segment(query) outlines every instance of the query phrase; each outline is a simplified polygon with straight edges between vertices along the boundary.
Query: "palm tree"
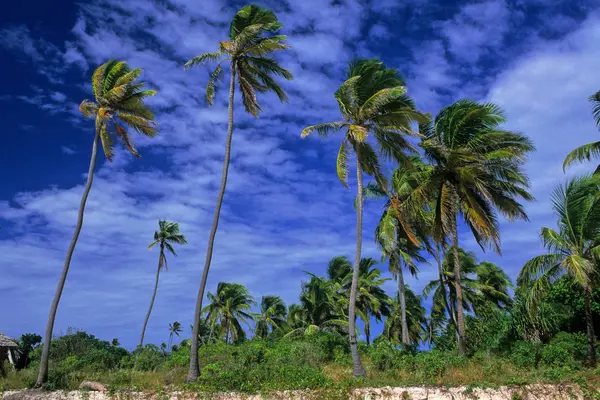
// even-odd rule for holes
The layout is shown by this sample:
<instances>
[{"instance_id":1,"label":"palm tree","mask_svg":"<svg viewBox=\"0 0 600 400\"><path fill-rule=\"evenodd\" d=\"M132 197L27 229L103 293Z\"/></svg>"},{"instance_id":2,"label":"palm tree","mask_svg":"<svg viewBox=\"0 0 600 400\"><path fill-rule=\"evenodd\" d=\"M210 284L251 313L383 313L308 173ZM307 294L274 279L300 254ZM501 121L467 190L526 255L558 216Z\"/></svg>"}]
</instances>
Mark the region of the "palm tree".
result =
<instances>
[{"instance_id":1,"label":"palm tree","mask_svg":"<svg viewBox=\"0 0 600 400\"><path fill-rule=\"evenodd\" d=\"M588 161L599 156L600 154L600 141L597 141L580 146L567 155L563 164L563 170L576 162ZM589 97L589 101L593 104L593 115L596 125L600 128L600 91L599 91ZM600 166L598 166L595 171L596 174L600 173Z\"/></svg>"},{"instance_id":2,"label":"palm tree","mask_svg":"<svg viewBox=\"0 0 600 400\"><path fill-rule=\"evenodd\" d=\"M402 306L399 292L394 298L391 304L390 316L385 319L383 335L394 344L400 344L407 345L411 344L415 345L424 340L427 326L426 310L422 305L422 300L420 296L415 295L413 291L406 285L403 291L405 298L405 305ZM405 332L407 332L409 339L408 344L405 340ZM401 312L404 307L405 317Z\"/></svg>"},{"instance_id":3,"label":"palm tree","mask_svg":"<svg viewBox=\"0 0 600 400\"><path fill-rule=\"evenodd\" d=\"M569 180L566 184L556 188L552 196L553 208L558 217L558 231L547 227L542 228L540 236L549 253L532 258L525 264L518 277L518 287L527 288L529 304L534 307L548 290L550 285L562 275L567 274L579 285L583 287L588 344L588 361L591 366L596 366L595 338L591 307L592 299L592 290L597 279L598 270L597 266L600 259L600 199L598 195L600 180L595 176L586 175Z\"/></svg>"},{"instance_id":4,"label":"palm tree","mask_svg":"<svg viewBox=\"0 0 600 400\"><path fill-rule=\"evenodd\" d=\"M40 387L47 381L48 373L48 360L51 340L57 310L69 269L71 260L83 223L86 202L92 185L96 161L98 143L100 140L105 155L108 161L112 161L113 155L113 137L115 132L126 148L136 157L140 157L125 126L134 130L143 135L151 137L155 135L155 127L154 116L150 109L144 104L144 98L156 95L155 90L144 90L145 83L136 81L142 72L139 68L131 70L127 64L122 61L111 60L96 69L92 77L92 87L95 101L83 100L79 108L80 112L86 117L95 117L95 134L93 142L91 158L85 187L80 204L74 233L68 249L62 271L51 306L47 323L41 357L39 374L35 386Z\"/></svg>"},{"instance_id":5,"label":"palm tree","mask_svg":"<svg viewBox=\"0 0 600 400\"><path fill-rule=\"evenodd\" d=\"M174 322L169 324L169 333L170 331L169 338L169 343L168 348L170 349L172 348L172 344L173 338L175 335L179 337L181 332L182 332L182 328L181 324L177 321Z\"/></svg>"},{"instance_id":6,"label":"palm tree","mask_svg":"<svg viewBox=\"0 0 600 400\"><path fill-rule=\"evenodd\" d=\"M284 326L286 321L287 309L281 297L277 296L263 296L261 300L260 313L254 313L253 315L256 322L255 331L257 337L265 339L269 335L269 330L274 331L280 329Z\"/></svg>"},{"instance_id":7,"label":"palm tree","mask_svg":"<svg viewBox=\"0 0 600 400\"><path fill-rule=\"evenodd\" d=\"M359 279L357 287L357 293L356 306L357 312L364 324L364 328L367 345L370 345L370 318L374 317L376 321L381 321L383 317L388 317L390 314L390 306L391 300L381 286L390 278L381 278L382 271L374 266L377 262L370 258L362 258L359 267ZM351 275L348 275L344 282L344 286L347 294L350 288L352 279Z\"/></svg>"},{"instance_id":8,"label":"palm tree","mask_svg":"<svg viewBox=\"0 0 600 400\"><path fill-rule=\"evenodd\" d=\"M143 346L144 337L148 322L151 314L157 291L160 273L163 267L168 270L167 260L165 250L165 249L176 257L176 253L173 247L174 243L185 245L187 242L184 236L180 232L178 223L173 222L169 222L165 220L159 220L159 230L155 231L154 236L154 241L149 245L148 249L152 249L156 245L160 246L159 258L158 265L153 293L148 311L145 318L140 339L139 346Z\"/></svg>"},{"instance_id":9,"label":"palm tree","mask_svg":"<svg viewBox=\"0 0 600 400\"><path fill-rule=\"evenodd\" d=\"M282 102L287 101L287 96L272 76L278 76L288 80L292 79L291 73L280 66L270 55L276 51L290 48L285 42L286 36L276 34L282 27L275 14L270 10L254 5L249 5L242 8L234 17L230 25L228 40L220 42L218 51L200 55L193 58L185 64L186 68L212 61L218 61L218 65L211 74L206 89L207 101L212 104L219 79L223 71L223 63L228 62L231 69L228 105L228 125L221 182L208 243L205 262L196 303L194 321L195 330L192 336L190 367L187 383L195 380L199 377L198 351L198 332L204 294L211 262L214 243L219 221L220 211L226 187L231 149L231 145L234 123L234 103L235 81L237 77L245 110L256 117L261 109L257 101L256 92L274 91Z\"/></svg>"},{"instance_id":10,"label":"palm tree","mask_svg":"<svg viewBox=\"0 0 600 400\"><path fill-rule=\"evenodd\" d=\"M382 155L401 164L406 162L405 152L413 148L406 139L406 134L414 134L410 127L412 122L416 120L423 121L424 116L416 111L413 101L406 94L405 83L396 70L385 68L384 63L374 60L359 60L351 62L347 71L346 80L335 93L342 117L341 121L318 124L307 127L301 132L303 137L315 132L322 136L341 130L345 131L338 154L336 165L337 174L343 185L347 187L349 150L353 150L356 160L357 198L356 248L348 313L349 329L349 339L353 363L353 373L355 377L366 375L358 354L355 324L357 290L362 242L363 172L376 178L381 187L388 187L380 168L379 157L368 140L369 133L374 137Z\"/></svg>"},{"instance_id":11,"label":"palm tree","mask_svg":"<svg viewBox=\"0 0 600 400\"><path fill-rule=\"evenodd\" d=\"M415 262L426 262L425 258L420 254L423 245L432 252L429 242L430 221L431 217L427 209L408 210L403 208L403 204L410 193L417 185L413 178L415 170L421 170L425 167L421 159L417 157L410 157L411 168L399 168L394 171L391 182L391 191L384 190L375 183L370 183L365 189L365 197L370 198L386 198L386 204L375 233L376 241L382 251L383 259L389 259L389 269L398 283L398 296L400 304L400 319L402 327L402 343L406 345L410 344L410 339L406 306L404 276L403 269L406 268L414 277L418 272ZM414 238L419 242L415 243Z\"/></svg>"},{"instance_id":12,"label":"palm tree","mask_svg":"<svg viewBox=\"0 0 600 400\"><path fill-rule=\"evenodd\" d=\"M503 130L499 127L505 120L502 110L492 103L481 104L468 100L461 100L440 111L433 124L423 124L420 129L424 139L421 143L426 158L433 164L415 177L420 185L411 193L408 203L421 208L434 200L433 214L433 238L436 243L442 243L446 237L453 239L451 245L454 258L457 304L463 304L462 287L460 283L461 271L457 220L460 214L478 243L483 247L491 243L496 251L500 253L500 239L498 225L498 211L510 220L527 218L519 199L530 200L534 199L527 191L529 184L522 167L528 153L534 149L529 139L519 133ZM458 348L461 355L465 353L465 333L464 310L459 306L456 311Z\"/></svg>"},{"instance_id":13,"label":"palm tree","mask_svg":"<svg viewBox=\"0 0 600 400\"><path fill-rule=\"evenodd\" d=\"M251 307L255 302L245 286L235 283L219 282L217 289L216 294L208 293L207 296L210 302L202 312L207 314L207 320L213 332L218 322L220 326L220 334L224 339L227 344L230 340L233 344L246 335L241 324L244 323L248 324L247 320L251 319L252 316L249 311Z\"/></svg>"}]
</instances>

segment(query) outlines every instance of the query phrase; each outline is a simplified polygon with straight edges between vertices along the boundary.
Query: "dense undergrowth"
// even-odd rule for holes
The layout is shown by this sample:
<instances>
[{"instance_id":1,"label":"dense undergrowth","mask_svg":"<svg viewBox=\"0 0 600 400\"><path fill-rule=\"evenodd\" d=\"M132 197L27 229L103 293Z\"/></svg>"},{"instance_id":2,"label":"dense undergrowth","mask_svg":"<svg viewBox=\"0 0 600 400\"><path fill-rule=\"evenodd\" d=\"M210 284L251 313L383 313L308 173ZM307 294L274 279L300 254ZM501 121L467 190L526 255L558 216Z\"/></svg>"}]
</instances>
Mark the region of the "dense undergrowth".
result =
<instances>
[{"instance_id":1,"label":"dense undergrowth","mask_svg":"<svg viewBox=\"0 0 600 400\"><path fill-rule=\"evenodd\" d=\"M52 347L50 375L46 389L76 389L84 379L105 383L111 391L130 390L166 390L180 388L196 391L211 391L267 392L275 390L311 388L343 393L348 388L360 386L388 386L425 385L493 387L503 385L519 385L531 383L572 383L591 388L600 383L600 370L585 368L586 346L585 334L577 333L560 333L546 344L518 341L505 347L473 352L469 357L459 357L454 350L419 351L415 349L400 349L381 337L369 346L362 344L360 348L368 373L368 379L353 380L348 345L345 337L324 333L292 339L266 340L251 340L235 345L222 343L206 344L200 348L201 376L195 383L186 386L185 381L189 363L189 347L185 340L170 353L154 345L148 345L131 353L114 343L104 342L82 332L55 339ZM35 382L39 360L39 348L32 353L30 366L20 371L9 371L5 378L0 378L0 391L32 387Z\"/></svg>"}]
</instances>

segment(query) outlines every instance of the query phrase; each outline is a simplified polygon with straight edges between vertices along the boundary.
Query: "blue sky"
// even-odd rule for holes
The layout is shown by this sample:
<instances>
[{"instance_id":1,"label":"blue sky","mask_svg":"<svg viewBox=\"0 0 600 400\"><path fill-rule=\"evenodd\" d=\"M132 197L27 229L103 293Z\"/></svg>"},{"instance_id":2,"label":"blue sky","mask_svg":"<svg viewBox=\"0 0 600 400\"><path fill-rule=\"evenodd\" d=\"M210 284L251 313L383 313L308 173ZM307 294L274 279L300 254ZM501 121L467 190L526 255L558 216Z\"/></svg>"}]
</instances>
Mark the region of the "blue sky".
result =
<instances>
[{"instance_id":1,"label":"blue sky","mask_svg":"<svg viewBox=\"0 0 600 400\"><path fill-rule=\"evenodd\" d=\"M0 151L0 310L0 330L15 337L25 332L43 332L49 306L73 229L89 159L94 123L81 117L76 109L82 99L91 97L89 78L95 67L110 58L122 59L145 70L143 77L160 93L150 101L160 124L160 136L151 140L136 138L144 159L137 160L120 151L111 165L101 156L82 231L57 317L55 333L77 326L108 340L117 336L126 347L135 346L152 290L157 254L147 250L159 218L178 221L189 242L162 276L146 340L157 343L167 340L169 322L179 321L186 327L190 326L221 169L226 117L226 94L220 93L214 106L208 108L203 95L208 71L201 68L185 72L181 65L192 56L214 49L226 34L227 23L242 3L220 0L94 0L78 3L63 2L59 13L54 3L31 0L7 4L0 15L0 110L3 141ZM258 120L243 114L238 103L232 163L208 290L213 290L220 279L246 284L257 299L266 294L279 294L289 303L296 301L304 269L322 275L329 258L354 253L353 189L347 191L336 178L334 165L338 138L322 141L317 138L299 139L305 125L337 119L338 111L333 96L350 58L376 56L403 74L420 110L433 113L461 97L496 102L508 112L507 128L526 133L538 146L527 167L537 201L526 206L532 222L502 223L502 256L481 252L465 231L460 244L476 252L480 260L495 261L514 278L525 261L540 252L539 227L554 224L548 193L565 178L560 165L570 149L598 138L587 97L600 88L600 10L595 0L487 0L452 4L444 0L307 0L259 1L275 10L282 21L292 49L277 59L295 74L295 81L283 83L291 102L281 105L273 94L260 98L265 111ZM364 255L379 258L372 235L382 204L368 203L365 208ZM418 280L408 280L417 292L435 275L435 266L424 264ZM568 174L591 170L591 165L574 167ZM390 281L386 286L392 294L396 283Z\"/></svg>"}]
</instances>

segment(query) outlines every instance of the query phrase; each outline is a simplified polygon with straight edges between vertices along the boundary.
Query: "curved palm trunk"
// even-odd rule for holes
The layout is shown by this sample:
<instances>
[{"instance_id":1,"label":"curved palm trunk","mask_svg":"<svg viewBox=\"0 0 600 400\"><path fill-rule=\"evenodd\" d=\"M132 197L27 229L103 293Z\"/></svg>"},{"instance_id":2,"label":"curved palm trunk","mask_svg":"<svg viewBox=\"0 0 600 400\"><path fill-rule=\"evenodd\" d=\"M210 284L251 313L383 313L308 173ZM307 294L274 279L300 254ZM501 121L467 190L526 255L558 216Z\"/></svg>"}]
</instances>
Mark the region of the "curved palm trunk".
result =
<instances>
[{"instance_id":1,"label":"curved palm trunk","mask_svg":"<svg viewBox=\"0 0 600 400\"><path fill-rule=\"evenodd\" d=\"M408 329L407 318L406 302L405 295L405 286L404 282L402 266L399 261L397 268L398 280L398 290L400 303L401 313L402 342L405 346L410 344L410 338Z\"/></svg>"},{"instance_id":2,"label":"curved palm trunk","mask_svg":"<svg viewBox=\"0 0 600 400\"><path fill-rule=\"evenodd\" d=\"M458 241L458 234L456 218L455 216L452 223L452 237L453 243L452 248L454 260L454 280L456 295L456 305L458 344L458 349L459 355L464 355L466 351L465 338L465 333L464 310L462 306L463 302L461 279L461 269L459 252Z\"/></svg>"},{"instance_id":3,"label":"curved palm trunk","mask_svg":"<svg viewBox=\"0 0 600 400\"><path fill-rule=\"evenodd\" d=\"M159 281L159 277L162 265L161 262L164 256L164 244L161 244L161 247L159 255L159 260L154 288L154 289L150 304L149 309L145 318L141 334L139 346L143 346L144 337L147 326L152 310L156 295ZM171 332L169 341L171 340L173 335Z\"/></svg>"},{"instance_id":4,"label":"curved palm trunk","mask_svg":"<svg viewBox=\"0 0 600 400\"><path fill-rule=\"evenodd\" d=\"M221 182L209 237L204 268L201 280L196 303L192 340L190 351L190 367L188 376L186 382L191 382L197 379L199 375L198 350L198 337L203 298L211 263L214 243L219 221L220 212L226 187L230 158L232 137L234 125L233 108L234 110L235 68L233 64L232 67L229 92L228 115L228 126Z\"/></svg>"},{"instance_id":5,"label":"curved palm trunk","mask_svg":"<svg viewBox=\"0 0 600 400\"><path fill-rule=\"evenodd\" d=\"M353 363L353 377L364 377L367 373L362 365L358 352L356 333L356 307L357 289L359 274L359 267L361 258L362 236L362 222L363 200L363 190L362 173L360 165L360 153L358 148L356 148L357 172L357 187L358 192L357 196L358 202L356 228L356 249L350 295L349 304L349 340Z\"/></svg>"},{"instance_id":6,"label":"curved palm trunk","mask_svg":"<svg viewBox=\"0 0 600 400\"><path fill-rule=\"evenodd\" d=\"M588 284L584 289L585 310L586 326L587 330L588 350L588 362L590 367L595 367L597 362L596 358L595 341L595 336L593 322L593 316L591 308L592 298L592 292L591 288Z\"/></svg>"},{"instance_id":7,"label":"curved palm trunk","mask_svg":"<svg viewBox=\"0 0 600 400\"><path fill-rule=\"evenodd\" d=\"M50 346L57 310L67 277L71 261L83 223L85 208L88 196L90 192L93 180L96 162L99 137L97 133L94 138L91 157L86 184L80 203L75 230L72 239L68 248L63 268L50 309L45 334L40 363L40 368L37 380L35 386L37 388L41 387L47 381L48 375L48 363Z\"/></svg>"}]
</instances>

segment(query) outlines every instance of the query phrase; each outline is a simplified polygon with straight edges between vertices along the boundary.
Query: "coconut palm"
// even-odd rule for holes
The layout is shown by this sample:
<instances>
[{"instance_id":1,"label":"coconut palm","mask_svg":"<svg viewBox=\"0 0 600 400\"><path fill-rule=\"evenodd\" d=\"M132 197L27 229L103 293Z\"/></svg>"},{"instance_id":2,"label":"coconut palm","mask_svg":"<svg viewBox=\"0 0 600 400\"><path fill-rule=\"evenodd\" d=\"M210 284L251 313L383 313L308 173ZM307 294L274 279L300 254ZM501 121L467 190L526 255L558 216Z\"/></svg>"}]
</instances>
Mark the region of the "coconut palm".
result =
<instances>
[{"instance_id":1,"label":"coconut palm","mask_svg":"<svg viewBox=\"0 0 600 400\"><path fill-rule=\"evenodd\" d=\"M51 340L57 310L68 273L71 261L83 223L86 202L92 186L96 162L98 143L100 141L105 155L108 161L112 161L114 148L113 139L115 134L121 141L128 151L136 157L141 157L134 146L127 127L143 135L151 137L155 135L155 128L154 115L144 102L145 98L156 95L156 91L144 89L145 83L137 81L142 71L138 68L131 70L126 62L111 60L96 69L92 77L92 88L95 101L83 100L79 107L80 112L86 117L95 118L95 132L90 163L86 183L80 204L74 233L67 251L63 268L51 306L47 323L41 357L39 374L35 386L40 387L47 381L48 373L48 360Z\"/></svg>"},{"instance_id":2,"label":"coconut palm","mask_svg":"<svg viewBox=\"0 0 600 400\"><path fill-rule=\"evenodd\" d=\"M200 55L193 58L185 64L185 69L208 62L218 62L217 66L210 75L206 90L207 102L212 105L215 95L218 81L223 72L223 64L228 62L230 69L230 79L228 105L228 124L222 175L207 248L206 257L195 308L194 323L195 328L199 325L205 288L211 263L214 243L219 221L220 211L226 187L231 150L231 145L234 122L234 100L236 77L238 82L243 104L246 111L256 117L262 111L257 99L256 92L264 93L270 91L274 92L282 102L287 101L287 95L273 77L277 76L288 80L292 79L291 73L279 65L271 56L276 51L288 49L285 36L276 34L282 27L275 14L270 10L254 5L249 5L242 8L234 17L230 25L228 40L220 42L218 51ZM198 327L192 336L190 369L187 381L193 381L199 377L198 351Z\"/></svg>"},{"instance_id":3,"label":"coconut palm","mask_svg":"<svg viewBox=\"0 0 600 400\"><path fill-rule=\"evenodd\" d=\"M184 236L180 232L178 223L173 222L169 222L165 220L159 220L159 229L154 234L154 240L148 247L149 250L158 244L160 248L158 264L153 292L149 308L144 321L139 346L143 346L144 337L147 326L152 310L156 296L159 280L160 273L162 269L168 270L166 251L176 256L176 253L173 244L186 244L187 242Z\"/></svg>"},{"instance_id":4,"label":"coconut palm","mask_svg":"<svg viewBox=\"0 0 600 400\"><path fill-rule=\"evenodd\" d=\"M567 155L563 164L563 170L569 166L577 162L589 161L593 158L600 156L600 141L597 141L580 146ZM600 91L599 91L589 97L589 101L592 103L593 109L593 115L596 125L600 128ZM596 174L600 173L600 166L598 166L595 171Z\"/></svg>"},{"instance_id":5,"label":"coconut palm","mask_svg":"<svg viewBox=\"0 0 600 400\"><path fill-rule=\"evenodd\" d=\"M213 332L217 322L220 326L220 335L226 343L230 342L235 343L240 339L245 337L245 332L241 323L247 323L252 317L249 310L255 302L245 286L236 283L218 282L216 294L208 293L207 296L210 302L202 312L207 314L207 320Z\"/></svg>"},{"instance_id":6,"label":"coconut palm","mask_svg":"<svg viewBox=\"0 0 600 400\"><path fill-rule=\"evenodd\" d=\"M375 234L377 244L382 249L383 259L389 259L389 270L397 281L398 285L398 294L400 305L400 320L402 324L402 343L408 345L410 340L404 289L404 269L408 270L415 277L417 273L417 268L415 262L425 262L425 258L420 254L423 247L432 251L429 241L430 222L431 216L427 209L419 209L415 210L405 209L402 206L409 194L417 185L413 178L414 171L426 168L419 157L410 157L411 168L398 168L392 175L390 191L383 190L377 184L372 182L365 189L365 197L370 198L385 198L386 202L383 213L377 226ZM411 238L411 235L416 237L419 243L415 243Z\"/></svg>"},{"instance_id":7,"label":"coconut palm","mask_svg":"<svg viewBox=\"0 0 600 400\"><path fill-rule=\"evenodd\" d=\"M174 322L169 324L169 341L168 348L171 349L172 347L172 343L174 336L175 336L179 337L181 332L182 332L182 328L181 324L177 321Z\"/></svg>"},{"instance_id":8,"label":"coconut palm","mask_svg":"<svg viewBox=\"0 0 600 400\"><path fill-rule=\"evenodd\" d=\"M564 274L568 275L584 290L584 304L588 343L588 361L591 366L596 366L595 338L591 307L592 299L592 290L597 282L598 266L600 259L600 199L598 195L600 180L597 176L584 175L573 179L555 189L552 195L553 208L558 218L558 231L547 227L542 228L540 235L549 253L532 258L526 263L520 273L517 281L519 286L527 289L529 304L533 307L541 300L551 284Z\"/></svg>"},{"instance_id":9,"label":"coconut palm","mask_svg":"<svg viewBox=\"0 0 600 400\"><path fill-rule=\"evenodd\" d=\"M260 338L265 338L269 335L269 330L274 331L280 329L284 326L286 321L287 309L281 297L277 296L263 296L261 300L260 313L254 313L253 315L256 322L255 331L256 336Z\"/></svg>"},{"instance_id":10,"label":"coconut palm","mask_svg":"<svg viewBox=\"0 0 600 400\"><path fill-rule=\"evenodd\" d=\"M420 208L434 200L433 213L433 238L436 243L442 243L445 238L451 238L451 246L454 258L457 304L463 304L458 231L458 217L462 216L467 226L480 246L492 245L496 251L500 253L500 238L498 226L498 212L511 220L528 218L518 200L531 200L532 196L528 192L528 180L522 169L527 153L533 150L531 142L521 134L500 129L500 125L505 122L504 114L498 106L490 103L482 104L467 100L461 100L439 111L433 123L421 125L421 132L425 139L421 143L426 158L433 164L415 178L419 184L409 197L408 203ZM465 353L465 334L464 311L462 307L456 309L458 349L461 355Z\"/></svg>"},{"instance_id":11,"label":"coconut palm","mask_svg":"<svg viewBox=\"0 0 600 400\"><path fill-rule=\"evenodd\" d=\"M383 335L394 344L401 344L406 345L411 344L416 345L425 339L427 324L426 311L422 304L422 300L420 296L415 295L413 291L406 285L403 291L405 298L405 305L402 306L399 292L394 298L391 304L390 316L385 319L384 326ZM409 339L408 343L405 341L404 332L407 332ZM401 313L404 307L405 316Z\"/></svg>"},{"instance_id":12,"label":"coconut palm","mask_svg":"<svg viewBox=\"0 0 600 400\"><path fill-rule=\"evenodd\" d=\"M355 324L357 290L362 243L363 180L363 173L374 176L381 187L388 187L381 171L379 158L373 146L368 139L370 133L382 155L401 164L406 162L405 151L413 150L405 135L416 133L411 130L411 123L417 120L424 121L424 116L416 111L413 101L406 94L405 83L396 70L386 68L382 62L374 60L359 60L351 62L347 71L346 80L335 93L342 117L341 121L318 124L307 127L301 132L303 137L315 132L322 136L326 136L337 131L343 131L344 135L338 153L336 165L337 174L343 185L347 187L349 151L353 151L356 159L357 197L356 248L348 313L350 347L353 361L353 376L365 376L365 371L358 354Z\"/></svg>"}]
</instances>

